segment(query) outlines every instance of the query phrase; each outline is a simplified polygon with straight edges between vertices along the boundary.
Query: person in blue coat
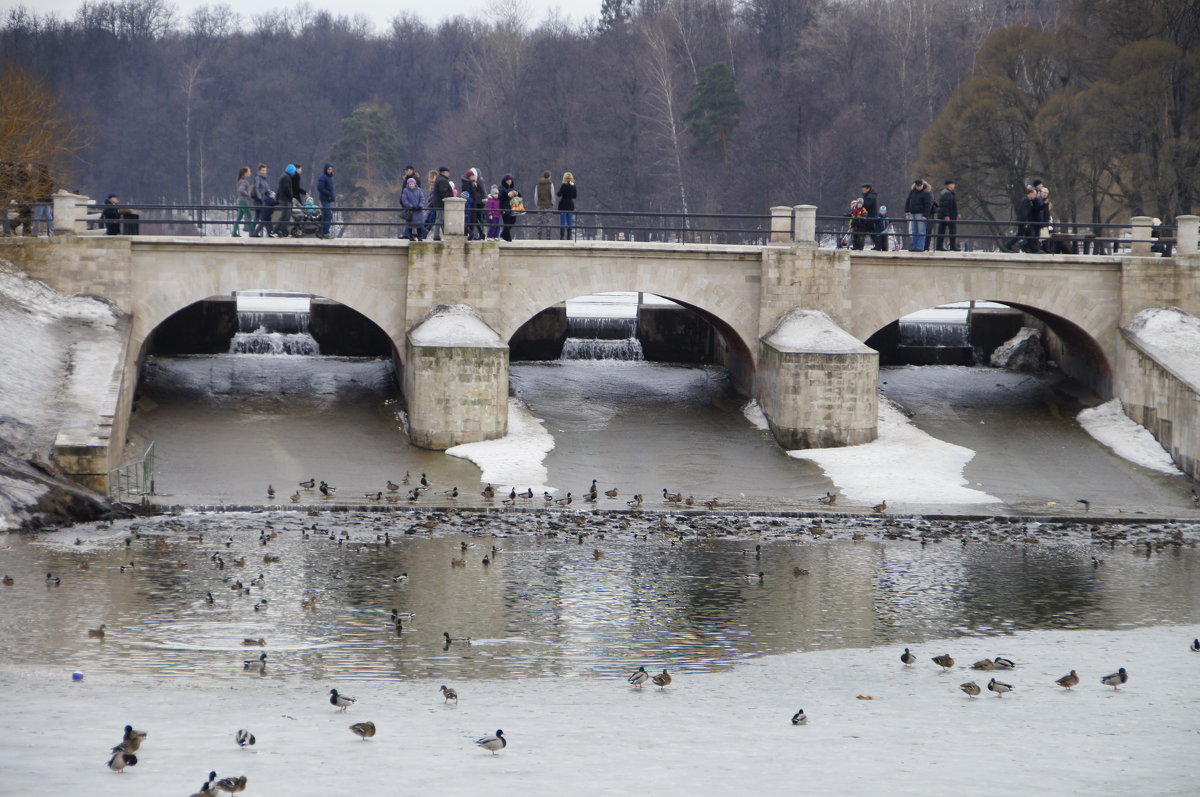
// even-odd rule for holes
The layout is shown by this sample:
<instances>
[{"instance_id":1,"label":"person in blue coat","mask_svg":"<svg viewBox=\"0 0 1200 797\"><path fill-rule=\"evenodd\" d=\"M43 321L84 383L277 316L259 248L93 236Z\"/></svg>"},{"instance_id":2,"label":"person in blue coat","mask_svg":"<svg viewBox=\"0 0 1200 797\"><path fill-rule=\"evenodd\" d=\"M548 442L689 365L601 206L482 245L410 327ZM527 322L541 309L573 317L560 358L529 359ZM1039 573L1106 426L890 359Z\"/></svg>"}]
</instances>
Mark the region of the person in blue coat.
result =
<instances>
[{"instance_id":1,"label":"person in blue coat","mask_svg":"<svg viewBox=\"0 0 1200 797\"><path fill-rule=\"evenodd\" d=\"M332 207L336 200L333 177L334 169L332 163L325 163L317 185L318 198L322 209L320 234L322 238L328 239L334 237L329 233L333 216Z\"/></svg>"}]
</instances>

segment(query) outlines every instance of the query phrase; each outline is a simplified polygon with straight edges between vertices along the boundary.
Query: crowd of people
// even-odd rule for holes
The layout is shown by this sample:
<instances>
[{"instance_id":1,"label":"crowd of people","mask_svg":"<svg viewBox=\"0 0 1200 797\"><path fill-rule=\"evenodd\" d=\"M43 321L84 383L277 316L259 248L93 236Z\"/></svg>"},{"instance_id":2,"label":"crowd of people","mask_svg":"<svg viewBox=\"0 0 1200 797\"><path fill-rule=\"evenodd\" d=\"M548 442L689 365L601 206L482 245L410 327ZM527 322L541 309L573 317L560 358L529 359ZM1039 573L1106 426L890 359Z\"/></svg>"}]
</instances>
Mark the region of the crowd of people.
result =
<instances>
[{"instance_id":1,"label":"crowd of people","mask_svg":"<svg viewBox=\"0 0 1200 797\"><path fill-rule=\"evenodd\" d=\"M947 179L940 193L935 199L932 186L919 176L913 183L905 202L904 215L907 222L908 250L916 252L930 251L931 245L938 251L958 251L956 228L961 216L957 204L955 179ZM850 249L863 250L868 239L872 242L872 250L885 251L889 249L889 231L891 223L886 206L879 203L878 195L871 184L865 183L860 187L861 195L853 199L846 214L849 218L848 230ZM847 236L840 236L839 246L845 245ZM936 237L933 223L936 222Z\"/></svg>"},{"instance_id":2,"label":"crowd of people","mask_svg":"<svg viewBox=\"0 0 1200 797\"><path fill-rule=\"evenodd\" d=\"M424 181L413 165L407 165L401 178L400 204L402 220L399 237L409 240L440 240L445 221L445 200L454 196L464 199L464 228L469 240L500 239L511 241L520 216L530 212L512 174L505 174L499 183L487 187L479 168L466 169L458 183L452 180L448 166L428 172ZM236 216L232 231L233 237L285 237L294 233L295 225L310 221L318 238L331 238L337 197L333 164L326 163L318 179L315 200L302 185L302 166L288 163L272 191L268 165L259 162L257 174L252 177L249 166L240 168L235 184ZM570 240L574 234L577 187L573 174L566 171L556 189L550 171L546 170L536 182L533 213L538 238L549 238L553 227L553 214L557 211L559 239Z\"/></svg>"}]
</instances>

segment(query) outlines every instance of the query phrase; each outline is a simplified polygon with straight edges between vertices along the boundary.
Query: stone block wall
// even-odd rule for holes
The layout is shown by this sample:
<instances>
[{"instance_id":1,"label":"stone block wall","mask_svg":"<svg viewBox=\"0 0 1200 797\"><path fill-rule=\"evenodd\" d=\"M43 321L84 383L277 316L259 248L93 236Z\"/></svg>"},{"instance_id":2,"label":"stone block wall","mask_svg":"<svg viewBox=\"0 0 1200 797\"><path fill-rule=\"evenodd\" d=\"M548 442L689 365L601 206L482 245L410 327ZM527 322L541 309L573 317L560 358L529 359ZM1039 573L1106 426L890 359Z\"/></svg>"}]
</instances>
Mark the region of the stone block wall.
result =
<instances>
[{"instance_id":1,"label":"stone block wall","mask_svg":"<svg viewBox=\"0 0 1200 797\"><path fill-rule=\"evenodd\" d=\"M1200 385L1192 384L1165 366L1143 349L1135 336L1123 330L1118 360L1120 378L1120 395L1126 415L1149 430L1169 453L1177 466L1192 479L1200 479Z\"/></svg>"},{"instance_id":2,"label":"stone block wall","mask_svg":"<svg viewBox=\"0 0 1200 797\"><path fill-rule=\"evenodd\" d=\"M408 356L403 369L403 390L408 411L410 441L419 447L442 451L458 444L499 438L507 434L507 413L509 350L505 347L422 346L413 344L410 339L407 346Z\"/></svg>"},{"instance_id":3,"label":"stone block wall","mask_svg":"<svg viewBox=\"0 0 1200 797\"><path fill-rule=\"evenodd\" d=\"M878 353L863 346L865 351L848 353L802 352L785 351L763 340L758 375L759 400L776 439L785 450L856 445L873 441L877 435L878 409Z\"/></svg>"}]
</instances>

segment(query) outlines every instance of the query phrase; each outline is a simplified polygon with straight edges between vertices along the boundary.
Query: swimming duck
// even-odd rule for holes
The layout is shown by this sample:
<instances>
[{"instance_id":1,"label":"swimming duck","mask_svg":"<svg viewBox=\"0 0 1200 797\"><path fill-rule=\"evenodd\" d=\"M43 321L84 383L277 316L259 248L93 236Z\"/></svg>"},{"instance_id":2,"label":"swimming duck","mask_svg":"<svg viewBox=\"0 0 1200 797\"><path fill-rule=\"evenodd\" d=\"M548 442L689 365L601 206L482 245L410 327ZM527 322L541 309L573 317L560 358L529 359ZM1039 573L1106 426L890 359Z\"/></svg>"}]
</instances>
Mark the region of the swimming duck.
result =
<instances>
[{"instance_id":1,"label":"swimming duck","mask_svg":"<svg viewBox=\"0 0 1200 797\"><path fill-rule=\"evenodd\" d=\"M88 630L87 634L89 638L97 638L102 640L105 638L106 624L102 624L97 628Z\"/></svg>"},{"instance_id":2,"label":"swimming duck","mask_svg":"<svg viewBox=\"0 0 1200 797\"><path fill-rule=\"evenodd\" d=\"M761 571L756 574L750 573L743 576L744 580L749 583L763 583L765 573Z\"/></svg>"},{"instance_id":3,"label":"swimming duck","mask_svg":"<svg viewBox=\"0 0 1200 797\"><path fill-rule=\"evenodd\" d=\"M316 482L315 478L310 478L309 480L298 483L298 486L306 490L312 490L316 486Z\"/></svg>"},{"instance_id":4,"label":"swimming duck","mask_svg":"<svg viewBox=\"0 0 1200 797\"><path fill-rule=\"evenodd\" d=\"M994 660L994 668L1000 670L1010 670L1015 669L1016 665L1013 661L997 655Z\"/></svg>"},{"instance_id":5,"label":"swimming duck","mask_svg":"<svg viewBox=\"0 0 1200 797\"><path fill-rule=\"evenodd\" d=\"M227 777L216 781L213 785L218 789L231 794L238 793L244 790L247 783L247 777L244 775L235 777Z\"/></svg>"},{"instance_id":6,"label":"swimming duck","mask_svg":"<svg viewBox=\"0 0 1200 797\"><path fill-rule=\"evenodd\" d=\"M881 513L886 511L888 507L886 499L872 507L872 511L877 513Z\"/></svg>"},{"instance_id":7,"label":"swimming duck","mask_svg":"<svg viewBox=\"0 0 1200 797\"><path fill-rule=\"evenodd\" d=\"M488 483L485 487L481 493L482 496L485 501L492 501L495 496L495 489L492 484Z\"/></svg>"},{"instance_id":8,"label":"swimming duck","mask_svg":"<svg viewBox=\"0 0 1200 797\"><path fill-rule=\"evenodd\" d=\"M59 586L61 582L61 579L49 572L48 572L46 576L46 584L49 586Z\"/></svg>"},{"instance_id":9,"label":"swimming duck","mask_svg":"<svg viewBox=\"0 0 1200 797\"><path fill-rule=\"evenodd\" d=\"M427 478L426 474L422 472L420 480L420 486L426 489L430 488L432 485L430 481Z\"/></svg>"},{"instance_id":10,"label":"swimming duck","mask_svg":"<svg viewBox=\"0 0 1200 797\"><path fill-rule=\"evenodd\" d=\"M265 554L263 558L263 563L277 563L281 561L281 557L279 555L269 554Z\"/></svg>"},{"instance_id":11,"label":"swimming duck","mask_svg":"<svg viewBox=\"0 0 1200 797\"><path fill-rule=\"evenodd\" d=\"M911 666L916 663L917 657L910 652L909 648L905 648L903 653L901 654L900 659L903 664L907 666Z\"/></svg>"},{"instance_id":12,"label":"swimming duck","mask_svg":"<svg viewBox=\"0 0 1200 797\"><path fill-rule=\"evenodd\" d=\"M498 729L495 734L483 737L474 742L479 746L490 751L494 755L500 750L505 748L507 743L502 730Z\"/></svg>"},{"instance_id":13,"label":"swimming duck","mask_svg":"<svg viewBox=\"0 0 1200 797\"><path fill-rule=\"evenodd\" d=\"M244 670L255 672L265 672L267 661L267 653L263 652L258 659L243 660Z\"/></svg>"},{"instance_id":14,"label":"swimming duck","mask_svg":"<svg viewBox=\"0 0 1200 797\"><path fill-rule=\"evenodd\" d=\"M1055 683L1060 686L1066 689L1070 689L1079 683L1080 679L1075 670L1071 670L1069 674L1057 679Z\"/></svg>"},{"instance_id":15,"label":"swimming duck","mask_svg":"<svg viewBox=\"0 0 1200 797\"><path fill-rule=\"evenodd\" d=\"M256 742L256 738L252 733L245 729L239 729L235 735L235 741L238 746L244 748L244 747L253 746Z\"/></svg>"},{"instance_id":16,"label":"swimming duck","mask_svg":"<svg viewBox=\"0 0 1200 797\"><path fill-rule=\"evenodd\" d=\"M331 705L338 707L340 711L346 711L350 705L358 701L354 698L346 695L340 694L337 689L331 689L329 701Z\"/></svg>"},{"instance_id":17,"label":"swimming duck","mask_svg":"<svg viewBox=\"0 0 1200 797\"><path fill-rule=\"evenodd\" d=\"M658 674L651 677L651 681L660 688L664 688L669 685L673 680L665 668L664 669L661 674Z\"/></svg>"},{"instance_id":18,"label":"swimming duck","mask_svg":"<svg viewBox=\"0 0 1200 797\"><path fill-rule=\"evenodd\" d=\"M451 562L451 567L465 567L465 557L461 557L457 558L452 557Z\"/></svg>"},{"instance_id":19,"label":"swimming duck","mask_svg":"<svg viewBox=\"0 0 1200 797\"><path fill-rule=\"evenodd\" d=\"M981 688L976 682L970 681L960 685L960 689L971 697L977 697L981 692Z\"/></svg>"},{"instance_id":20,"label":"swimming duck","mask_svg":"<svg viewBox=\"0 0 1200 797\"><path fill-rule=\"evenodd\" d=\"M639 666L638 670L633 673L627 678L627 682L633 686L641 689L643 685L650 677L646 671L644 666Z\"/></svg>"},{"instance_id":21,"label":"swimming duck","mask_svg":"<svg viewBox=\"0 0 1200 797\"><path fill-rule=\"evenodd\" d=\"M408 574L405 572L393 578L393 582L398 583L402 583L408 581Z\"/></svg>"},{"instance_id":22,"label":"swimming duck","mask_svg":"<svg viewBox=\"0 0 1200 797\"><path fill-rule=\"evenodd\" d=\"M818 497L817 501L822 504L832 506L836 504L837 496L832 493L827 491L824 497Z\"/></svg>"},{"instance_id":23,"label":"swimming duck","mask_svg":"<svg viewBox=\"0 0 1200 797\"><path fill-rule=\"evenodd\" d=\"M1104 685L1112 686L1115 690L1119 690L1119 686L1128 682L1128 675L1125 668L1121 667L1118 671L1119 672L1104 676L1100 681Z\"/></svg>"},{"instance_id":24,"label":"swimming duck","mask_svg":"<svg viewBox=\"0 0 1200 797\"><path fill-rule=\"evenodd\" d=\"M1191 643L1190 650L1194 652L1200 652L1200 638L1197 638ZM11 584L11 580L6 577L7 581L5 582Z\"/></svg>"},{"instance_id":25,"label":"swimming duck","mask_svg":"<svg viewBox=\"0 0 1200 797\"><path fill-rule=\"evenodd\" d=\"M215 604L215 599L210 591L206 593L205 603L210 604Z\"/></svg>"},{"instance_id":26,"label":"swimming duck","mask_svg":"<svg viewBox=\"0 0 1200 797\"><path fill-rule=\"evenodd\" d=\"M953 658L948 654L943 654L938 656L932 657L932 661L946 670L953 668L955 663Z\"/></svg>"},{"instance_id":27,"label":"swimming duck","mask_svg":"<svg viewBox=\"0 0 1200 797\"><path fill-rule=\"evenodd\" d=\"M443 636L445 640L445 645L456 644L465 644L469 645L471 642L471 638L461 638L451 637L448 632L443 632Z\"/></svg>"},{"instance_id":28,"label":"swimming duck","mask_svg":"<svg viewBox=\"0 0 1200 797\"><path fill-rule=\"evenodd\" d=\"M373 493L368 493L364 494L364 497L369 500L375 502L381 501L383 498L383 493L380 491Z\"/></svg>"},{"instance_id":29,"label":"swimming duck","mask_svg":"<svg viewBox=\"0 0 1200 797\"><path fill-rule=\"evenodd\" d=\"M135 766L138 762L137 756L131 753L125 752L115 747L115 751L107 763L108 768L119 774L122 773L127 766Z\"/></svg>"},{"instance_id":30,"label":"swimming duck","mask_svg":"<svg viewBox=\"0 0 1200 797\"><path fill-rule=\"evenodd\" d=\"M441 685L440 690L444 697L444 702L448 702L452 700L457 703L458 699L457 691L444 685Z\"/></svg>"},{"instance_id":31,"label":"swimming duck","mask_svg":"<svg viewBox=\"0 0 1200 797\"><path fill-rule=\"evenodd\" d=\"M677 504L683 500L683 497L681 493L670 493L667 488L663 488L662 491L664 501L668 503Z\"/></svg>"},{"instance_id":32,"label":"swimming duck","mask_svg":"<svg viewBox=\"0 0 1200 797\"><path fill-rule=\"evenodd\" d=\"M992 678L987 685L988 690L996 693L997 697L1001 697L1004 693L1012 691L1014 687L1010 684L997 681L995 678Z\"/></svg>"},{"instance_id":33,"label":"swimming duck","mask_svg":"<svg viewBox=\"0 0 1200 797\"><path fill-rule=\"evenodd\" d=\"M368 721L353 724L348 728L355 734L365 741L370 738L374 737L376 733L376 728L373 722Z\"/></svg>"},{"instance_id":34,"label":"swimming duck","mask_svg":"<svg viewBox=\"0 0 1200 797\"><path fill-rule=\"evenodd\" d=\"M996 669L995 663L989 659L985 659L974 662L971 666L971 669L978 670L988 671Z\"/></svg>"},{"instance_id":35,"label":"swimming duck","mask_svg":"<svg viewBox=\"0 0 1200 797\"><path fill-rule=\"evenodd\" d=\"M268 610L268 604L267 599L264 598L254 605L254 611L259 612Z\"/></svg>"},{"instance_id":36,"label":"swimming duck","mask_svg":"<svg viewBox=\"0 0 1200 797\"><path fill-rule=\"evenodd\" d=\"M265 646L265 638L252 639L254 638L244 638L241 644L244 646Z\"/></svg>"},{"instance_id":37,"label":"swimming duck","mask_svg":"<svg viewBox=\"0 0 1200 797\"><path fill-rule=\"evenodd\" d=\"M276 492L272 485L269 484L267 490L267 495L269 500L274 500L276 496Z\"/></svg>"},{"instance_id":38,"label":"swimming duck","mask_svg":"<svg viewBox=\"0 0 1200 797\"><path fill-rule=\"evenodd\" d=\"M4 586L13 586L15 582L13 578L9 575L5 575L2 580Z\"/></svg>"},{"instance_id":39,"label":"swimming duck","mask_svg":"<svg viewBox=\"0 0 1200 797\"><path fill-rule=\"evenodd\" d=\"M795 713L791 719L791 724L796 725L801 725L806 723L808 718L803 709L801 708Z\"/></svg>"},{"instance_id":40,"label":"swimming duck","mask_svg":"<svg viewBox=\"0 0 1200 797\"><path fill-rule=\"evenodd\" d=\"M805 576L809 575L809 570L799 567L795 567L793 570L794 577Z\"/></svg>"}]
</instances>

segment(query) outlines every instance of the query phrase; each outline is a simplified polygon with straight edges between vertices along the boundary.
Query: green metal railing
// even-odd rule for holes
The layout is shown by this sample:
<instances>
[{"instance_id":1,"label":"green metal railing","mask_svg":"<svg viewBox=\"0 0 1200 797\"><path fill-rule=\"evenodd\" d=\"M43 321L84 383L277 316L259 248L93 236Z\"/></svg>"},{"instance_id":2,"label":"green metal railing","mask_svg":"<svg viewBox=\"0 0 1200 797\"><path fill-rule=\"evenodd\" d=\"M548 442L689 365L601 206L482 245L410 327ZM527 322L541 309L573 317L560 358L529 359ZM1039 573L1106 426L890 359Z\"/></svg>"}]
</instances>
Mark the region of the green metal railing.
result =
<instances>
[{"instance_id":1,"label":"green metal railing","mask_svg":"<svg viewBox=\"0 0 1200 797\"><path fill-rule=\"evenodd\" d=\"M115 502L141 501L147 496L154 494L154 469L155 445L152 441L140 459L122 465L109 473L108 486L109 498Z\"/></svg>"}]
</instances>

